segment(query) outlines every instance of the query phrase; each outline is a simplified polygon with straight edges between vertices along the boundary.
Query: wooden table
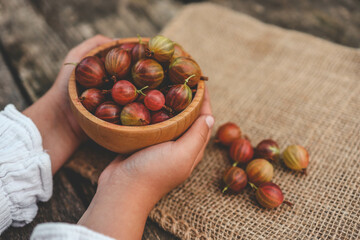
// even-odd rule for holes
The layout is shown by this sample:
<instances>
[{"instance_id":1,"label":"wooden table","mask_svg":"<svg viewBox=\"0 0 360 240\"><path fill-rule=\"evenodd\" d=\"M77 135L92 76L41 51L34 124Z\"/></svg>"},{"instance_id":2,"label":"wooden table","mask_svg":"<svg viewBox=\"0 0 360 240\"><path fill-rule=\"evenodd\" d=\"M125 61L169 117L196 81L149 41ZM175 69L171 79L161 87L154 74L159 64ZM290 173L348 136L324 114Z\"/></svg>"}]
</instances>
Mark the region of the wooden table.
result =
<instances>
[{"instance_id":1,"label":"wooden table","mask_svg":"<svg viewBox=\"0 0 360 240\"><path fill-rule=\"evenodd\" d=\"M98 33L117 38L135 36L139 34L143 36L152 36L159 32L168 21L176 15L183 5L192 1L160 0L145 0L129 1L111 0L106 1L86 0L69 0L57 1L35 0L0 0L0 104L1 110L7 103L13 103L21 111L47 91L56 77L64 57L71 48L86 39ZM343 1L331 0L313 1L309 0L299 1L273 0L269 1L221 0L211 0L220 4L251 15L263 21L281 26L306 32L328 39L335 42L353 47L360 47L360 4L358 0L349 0ZM34 221L30 224L22 228L10 228L1 235L0 239L28 239L33 229L38 223L51 221L76 223L89 204L96 190L96 186L86 179L69 169L63 168L54 177L54 193L52 199L45 203L39 203L39 211ZM142 239L177 239L172 235L159 228L157 224L148 219ZM80 150L84 154L78 154L74 157L86 157L86 146ZM107 152L97 146L94 150L102 152Z\"/></svg>"}]
</instances>

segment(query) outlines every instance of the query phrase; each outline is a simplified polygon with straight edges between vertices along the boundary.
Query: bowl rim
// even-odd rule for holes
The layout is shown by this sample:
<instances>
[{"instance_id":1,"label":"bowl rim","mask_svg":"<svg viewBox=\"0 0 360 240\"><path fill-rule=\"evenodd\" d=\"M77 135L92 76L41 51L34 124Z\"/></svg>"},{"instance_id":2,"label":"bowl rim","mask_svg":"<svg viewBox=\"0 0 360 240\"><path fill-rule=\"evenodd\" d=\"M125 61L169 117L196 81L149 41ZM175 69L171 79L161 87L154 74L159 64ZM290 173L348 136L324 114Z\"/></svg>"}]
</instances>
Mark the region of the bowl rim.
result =
<instances>
[{"instance_id":1,"label":"bowl rim","mask_svg":"<svg viewBox=\"0 0 360 240\"><path fill-rule=\"evenodd\" d=\"M97 125L110 129L117 131L124 132L134 132L157 129L166 128L177 123L181 119L192 112L201 101L203 97L205 89L205 85L204 81L200 80L197 86L197 90L195 96L189 106L181 112L175 116L165 121L159 123L146 125L147 126L129 126L119 125L112 123L107 122L97 117L91 113L84 107L80 101L78 96L76 83L75 76L75 66L70 76L68 83L68 92L70 100L79 113L85 117L88 120ZM100 45L87 53L82 59L88 56L93 56L109 48L112 48L124 43L138 43L140 39L133 37L135 38L125 38L117 39L113 41ZM141 39L144 41L149 41L150 38L145 37Z\"/></svg>"}]
</instances>

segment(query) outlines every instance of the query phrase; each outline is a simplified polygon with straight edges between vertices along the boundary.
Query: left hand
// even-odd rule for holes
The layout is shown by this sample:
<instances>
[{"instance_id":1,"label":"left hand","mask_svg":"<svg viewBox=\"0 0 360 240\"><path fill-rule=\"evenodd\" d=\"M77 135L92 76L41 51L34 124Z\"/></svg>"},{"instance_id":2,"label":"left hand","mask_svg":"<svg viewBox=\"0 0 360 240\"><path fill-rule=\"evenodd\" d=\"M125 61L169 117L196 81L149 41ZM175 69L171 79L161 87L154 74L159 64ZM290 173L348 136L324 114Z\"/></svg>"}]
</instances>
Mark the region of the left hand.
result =
<instances>
[{"instance_id":1,"label":"left hand","mask_svg":"<svg viewBox=\"0 0 360 240\"><path fill-rule=\"evenodd\" d=\"M23 111L25 115L32 119L40 132L43 142L43 148L47 151L50 156L53 174L61 167L77 148L81 142L85 140L86 136L76 121L71 111L68 99L68 81L75 66L67 65L63 65L52 87L39 100ZM85 41L71 50L65 58L64 63L71 62L78 62L91 50L102 44L112 41L112 39L99 35Z\"/></svg>"},{"instance_id":2,"label":"left hand","mask_svg":"<svg viewBox=\"0 0 360 240\"><path fill-rule=\"evenodd\" d=\"M101 45L114 40L107 37L101 35L97 35L93 37L81 43L81 44L70 50L65 59L62 67L53 85L49 91L49 94L53 94L55 100L57 100L55 104L59 107L66 117L74 132L80 139L83 139L85 136L82 130L76 121L71 111L70 106L68 99L68 82L72 72L75 66L69 65L63 65L66 63L79 63L84 56L93 49Z\"/></svg>"}]
</instances>

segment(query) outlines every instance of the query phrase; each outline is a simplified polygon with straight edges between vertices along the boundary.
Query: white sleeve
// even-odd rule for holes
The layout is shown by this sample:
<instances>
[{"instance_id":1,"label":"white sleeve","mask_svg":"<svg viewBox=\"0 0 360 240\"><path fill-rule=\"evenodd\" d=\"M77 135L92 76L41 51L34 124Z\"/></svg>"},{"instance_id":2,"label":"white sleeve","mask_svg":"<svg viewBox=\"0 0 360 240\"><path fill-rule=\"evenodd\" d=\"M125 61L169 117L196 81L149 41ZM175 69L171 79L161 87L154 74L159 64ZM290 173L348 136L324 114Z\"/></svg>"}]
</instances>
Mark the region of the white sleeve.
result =
<instances>
[{"instance_id":1,"label":"white sleeve","mask_svg":"<svg viewBox=\"0 0 360 240\"><path fill-rule=\"evenodd\" d=\"M114 239L104 235L91 230L83 226L73 224L63 223L46 223L36 226L31 236L30 240L114 240Z\"/></svg>"},{"instance_id":2,"label":"white sleeve","mask_svg":"<svg viewBox=\"0 0 360 240\"><path fill-rule=\"evenodd\" d=\"M45 201L49 200L52 194L52 183L51 164L49 155L43 151L41 135L32 120L21 113L12 105L8 105L4 110L0 112L0 235L9 225L19 227L31 222L36 215L38 210L37 201Z\"/></svg>"},{"instance_id":3,"label":"white sleeve","mask_svg":"<svg viewBox=\"0 0 360 240\"><path fill-rule=\"evenodd\" d=\"M53 187L51 168L51 163L49 155L43 149L41 136L35 124L27 117L21 113L12 105L8 105L4 110L0 112L0 235L8 226L20 227L32 221L38 212L37 201L48 201L52 194L52 185ZM32 240L44 239L49 240L83 240L87 239L106 240L113 240L113 239L79 225L60 223L44 223L37 226L34 230L31 237Z\"/></svg>"}]
</instances>

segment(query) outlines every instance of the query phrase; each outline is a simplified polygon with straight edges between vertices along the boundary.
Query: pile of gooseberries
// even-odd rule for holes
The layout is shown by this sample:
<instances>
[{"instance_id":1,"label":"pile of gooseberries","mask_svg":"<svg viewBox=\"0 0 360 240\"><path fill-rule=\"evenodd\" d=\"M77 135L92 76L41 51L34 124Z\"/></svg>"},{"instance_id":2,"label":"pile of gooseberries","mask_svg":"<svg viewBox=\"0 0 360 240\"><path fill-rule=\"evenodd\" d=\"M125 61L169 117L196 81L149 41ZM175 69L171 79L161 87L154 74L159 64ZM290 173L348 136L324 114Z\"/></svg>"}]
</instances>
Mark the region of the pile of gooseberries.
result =
<instances>
[{"instance_id":1,"label":"pile of gooseberries","mask_svg":"<svg viewBox=\"0 0 360 240\"><path fill-rule=\"evenodd\" d=\"M229 122L220 126L217 131L215 142L219 143L226 147L229 147L229 154L234 164L224 172L223 179L225 186L223 192L230 190L236 193L241 191L248 185L255 190L255 196L259 204L265 208L275 208L284 203L291 206L293 204L285 200L283 193L279 186L271 182L274 175L274 171L273 164L277 164L281 158L285 165L292 170L300 171L306 175L306 169L309 163L309 155L306 149L299 145L291 145L287 147L281 157L279 146L276 141L269 139L262 140L254 149L247 135L243 136L240 128L234 123Z\"/></svg>"},{"instance_id":2,"label":"pile of gooseberries","mask_svg":"<svg viewBox=\"0 0 360 240\"><path fill-rule=\"evenodd\" d=\"M189 106L196 93L197 83L208 78L201 75L201 70L197 62L188 55L180 45L163 36L159 35L152 38L147 42L140 39L136 42L127 42L92 56L86 57L76 64L75 77L79 92L79 100L88 111L97 117L110 123L129 126L141 126L163 122L175 116Z\"/></svg>"}]
</instances>

